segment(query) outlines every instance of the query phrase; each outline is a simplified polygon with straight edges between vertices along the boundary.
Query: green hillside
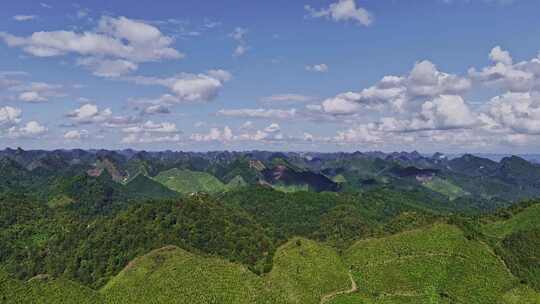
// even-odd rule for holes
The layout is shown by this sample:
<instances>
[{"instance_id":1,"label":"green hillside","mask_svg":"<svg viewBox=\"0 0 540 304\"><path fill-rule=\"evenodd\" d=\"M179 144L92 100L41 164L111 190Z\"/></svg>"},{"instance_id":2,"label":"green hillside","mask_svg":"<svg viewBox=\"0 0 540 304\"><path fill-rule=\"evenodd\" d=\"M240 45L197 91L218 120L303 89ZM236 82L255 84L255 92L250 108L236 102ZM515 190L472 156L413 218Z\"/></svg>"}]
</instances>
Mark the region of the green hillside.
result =
<instances>
[{"instance_id":1,"label":"green hillside","mask_svg":"<svg viewBox=\"0 0 540 304\"><path fill-rule=\"evenodd\" d=\"M134 260L119 274L115 277L100 291L109 303L164 303L188 303L192 304L221 303L236 303L240 304L265 303L279 303L266 288L263 280L251 272L245 267L215 258L207 258L192 254L173 246L169 246L154 251Z\"/></svg>"},{"instance_id":2,"label":"green hillside","mask_svg":"<svg viewBox=\"0 0 540 304\"><path fill-rule=\"evenodd\" d=\"M481 227L481 231L486 235L494 237L503 238L515 232L527 230L535 228L540 228L540 204L535 204L527 208L514 215L510 218L505 220L494 221L486 224Z\"/></svg>"},{"instance_id":3,"label":"green hillside","mask_svg":"<svg viewBox=\"0 0 540 304\"><path fill-rule=\"evenodd\" d=\"M164 199L178 197L179 193L174 191L150 178L144 175L139 174L128 183L124 186L128 196L135 198L142 199Z\"/></svg>"},{"instance_id":4,"label":"green hillside","mask_svg":"<svg viewBox=\"0 0 540 304\"><path fill-rule=\"evenodd\" d=\"M247 183L242 176L238 175L237 175L227 183L227 188L229 189L233 189L246 186L248 185Z\"/></svg>"},{"instance_id":5,"label":"green hillside","mask_svg":"<svg viewBox=\"0 0 540 304\"><path fill-rule=\"evenodd\" d=\"M481 227L481 231L487 236L494 245L497 252L505 262L508 268L521 280L540 292L540 264L539 260L540 252L540 221L540 204L536 203L514 213L508 219L489 222Z\"/></svg>"},{"instance_id":6,"label":"green hillside","mask_svg":"<svg viewBox=\"0 0 540 304\"><path fill-rule=\"evenodd\" d=\"M153 179L175 191L182 193L204 192L209 193L215 193L224 191L228 188L220 180L208 173L204 172L200 172L175 168L161 172Z\"/></svg>"},{"instance_id":7,"label":"green hillside","mask_svg":"<svg viewBox=\"0 0 540 304\"><path fill-rule=\"evenodd\" d=\"M297 303L301 304L318 303L324 295L340 290L344 290L350 288L350 280L346 269L337 253L334 249L306 239L298 238L294 238L278 249L274 257L274 267L268 276L270 285L286 295L288 303Z\"/></svg>"},{"instance_id":8,"label":"green hillside","mask_svg":"<svg viewBox=\"0 0 540 304\"><path fill-rule=\"evenodd\" d=\"M424 186L433 191L438 192L446 196L451 200L453 200L457 198L469 194L458 186L447 180L438 177L434 177L434 178L430 180L423 183Z\"/></svg>"},{"instance_id":9,"label":"green hillside","mask_svg":"<svg viewBox=\"0 0 540 304\"><path fill-rule=\"evenodd\" d=\"M19 281L8 278L6 274L0 271L0 303L11 304L25 303L34 304L64 303L100 304L104 303L103 299L99 293L91 289L84 287L73 282L62 279L52 279L45 276L36 277L26 282Z\"/></svg>"},{"instance_id":10,"label":"green hillside","mask_svg":"<svg viewBox=\"0 0 540 304\"><path fill-rule=\"evenodd\" d=\"M540 293L535 292L534 290L526 286L521 286L514 289L504 294L499 304L536 304L540 303Z\"/></svg>"},{"instance_id":11,"label":"green hillside","mask_svg":"<svg viewBox=\"0 0 540 304\"><path fill-rule=\"evenodd\" d=\"M352 268L354 277L364 298L372 301L367 303L496 303L508 291L517 285L517 281L505 267L503 262L485 245L479 242L467 240L459 228L443 224L436 224L430 228L410 231L385 238L359 241L349 248L345 255L345 263ZM338 297L333 303L355 303L350 297L363 298L359 295Z\"/></svg>"}]
</instances>

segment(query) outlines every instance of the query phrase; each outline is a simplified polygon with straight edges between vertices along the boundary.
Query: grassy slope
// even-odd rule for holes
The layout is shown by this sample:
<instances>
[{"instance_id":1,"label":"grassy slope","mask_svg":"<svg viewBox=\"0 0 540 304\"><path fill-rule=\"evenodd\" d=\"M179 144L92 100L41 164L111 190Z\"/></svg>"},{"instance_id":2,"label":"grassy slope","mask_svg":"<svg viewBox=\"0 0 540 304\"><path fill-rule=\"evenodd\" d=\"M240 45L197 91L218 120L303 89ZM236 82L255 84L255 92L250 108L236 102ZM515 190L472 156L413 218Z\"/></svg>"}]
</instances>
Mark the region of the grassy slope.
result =
<instances>
[{"instance_id":1,"label":"grassy slope","mask_svg":"<svg viewBox=\"0 0 540 304\"><path fill-rule=\"evenodd\" d=\"M0 303L12 304L19 303L44 304L53 303L71 303L94 304L100 304L104 303L103 298L97 292L93 290L73 282L62 279L50 279L38 278L25 282L9 279L5 273L0 272Z\"/></svg>"},{"instance_id":2,"label":"grassy slope","mask_svg":"<svg viewBox=\"0 0 540 304\"><path fill-rule=\"evenodd\" d=\"M540 293L535 292L534 290L530 288L525 286L521 286L510 291L505 294L501 299L500 304L536 304L540 303Z\"/></svg>"},{"instance_id":3,"label":"grassy slope","mask_svg":"<svg viewBox=\"0 0 540 304\"><path fill-rule=\"evenodd\" d=\"M173 246L156 250L133 261L118 275L111 280L101 291L109 303L188 303L192 304L203 303L278 303L264 286L263 280L242 266L214 258L207 258L195 255Z\"/></svg>"},{"instance_id":4,"label":"grassy slope","mask_svg":"<svg viewBox=\"0 0 540 304\"><path fill-rule=\"evenodd\" d=\"M278 249L274 257L274 267L268 276L268 281L272 286L286 295L288 303L301 303L299 304L319 303L320 299L325 295L335 291L349 289L351 284L346 269L337 253L331 248L310 240L298 238L294 238Z\"/></svg>"},{"instance_id":5,"label":"grassy slope","mask_svg":"<svg viewBox=\"0 0 540 304\"><path fill-rule=\"evenodd\" d=\"M350 288L350 282L347 273L338 255L333 249L306 239L295 238L279 248L274 258L274 268L266 277L262 278L254 274L244 267L216 258L207 258L192 254L176 247L170 246L156 250L135 260L101 290L108 303L117 303L124 301L131 303L274 303L288 303L317 304L323 295L336 291Z\"/></svg>"},{"instance_id":6,"label":"grassy slope","mask_svg":"<svg viewBox=\"0 0 540 304\"><path fill-rule=\"evenodd\" d=\"M486 235L499 238L503 238L515 232L527 230L540 227L540 222L537 220L540 219L540 204L535 204L516 214L507 220L501 221L497 221L486 224L481 227L481 231Z\"/></svg>"},{"instance_id":7,"label":"grassy slope","mask_svg":"<svg viewBox=\"0 0 540 304\"><path fill-rule=\"evenodd\" d=\"M365 303L449 303L453 300L459 303L496 303L504 294L515 286L516 281L503 264L484 244L466 239L458 228L441 224L437 224L428 229L415 230L380 239L363 240L356 243L347 250L344 261L353 268L353 273L360 290L360 294L338 298L332 303L359 303L354 300L366 299Z\"/></svg>"},{"instance_id":8,"label":"grassy slope","mask_svg":"<svg viewBox=\"0 0 540 304\"><path fill-rule=\"evenodd\" d=\"M440 178L436 177L431 180L423 183L424 186L433 191L438 192L446 196L451 200L453 200L459 197L466 195L467 193L460 187L447 180Z\"/></svg>"},{"instance_id":9,"label":"grassy slope","mask_svg":"<svg viewBox=\"0 0 540 304\"><path fill-rule=\"evenodd\" d=\"M129 196L140 199L164 199L178 197L179 194L160 183L144 175L139 174L128 183L125 185L125 189Z\"/></svg>"},{"instance_id":10,"label":"grassy slope","mask_svg":"<svg viewBox=\"0 0 540 304\"><path fill-rule=\"evenodd\" d=\"M175 191L182 193L202 192L213 193L224 191L227 187L219 180L211 174L204 172L199 172L174 168L169 170L161 172L154 178L158 182Z\"/></svg>"}]
</instances>

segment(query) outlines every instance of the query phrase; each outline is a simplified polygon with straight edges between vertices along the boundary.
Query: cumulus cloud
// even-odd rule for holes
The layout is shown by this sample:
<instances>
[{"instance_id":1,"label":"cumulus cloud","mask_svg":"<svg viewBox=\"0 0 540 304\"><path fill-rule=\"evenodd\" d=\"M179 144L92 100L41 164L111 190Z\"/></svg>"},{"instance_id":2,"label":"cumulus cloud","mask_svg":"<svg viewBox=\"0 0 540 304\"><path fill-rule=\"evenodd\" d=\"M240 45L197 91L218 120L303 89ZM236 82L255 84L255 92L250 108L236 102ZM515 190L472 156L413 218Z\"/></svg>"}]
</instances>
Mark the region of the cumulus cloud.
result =
<instances>
[{"instance_id":1,"label":"cumulus cloud","mask_svg":"<svg viewBox=\"0 0 540 304\"><path fill-rule=\"evenodd\" d=\"M340 94L335 97L324 100L322 104L322 110L326 113L337 115L346 114L351 114L356 112L360 109L360 105L358 102L360 95L356 93L350 92Z\"/></svg>"},{"instance_id":2,"label":"cumulus cloud","mask_svg":"<svg viewBox=\"0 0 540 304\"><path fill-rule=\"evenodd\" d=\"M540 93L532 92L521 93L517 92L509 92L497 97L492 98L489 104L489 109L487 114L491 120L485 120L488 125L490 125L490 129L497 129L501 127L509 129L516 133L527 134L540 134Z\"/></svg>"},{"instance_id":3,"label":"cumulus cloud","mask_svg":"<svg viewBox=\"0 0 540 304\"><path fill-rule=\"evenodd\" d=\"M137 70L139 66L135 63L127 60L119 59L113 60L105 59L94 57L87 57L85 58L81 58L77 60L77 64L88 68L92 71L95 76L110 78L113 77L117 77L125 75Z\"/></svg>"},{"instance_id":4,"label":"cumulus cloud","mask_svg":"<svg viewBox=\"0 0 540 304\"><path fill-rule=\"evenodd\" d=\"M261 108L257 109L233 109L227 110L223 109L217 112L218 115L231 117L252 118L280 119L289 119L295 117L296 113L296 109L285 110L277 109L266 109Z\"/></svg>"},{"instance_id":5,"label":"cumulus cloud","mask_svg":"<svg viewBox=\"0 0 540 304\"><path fill-rule=\"evenodd\" d=\"M20 127L14 126L8 129L8 137L13 138L33 138L38 137L48 131L48 129L36 121L31 121Z\"/></svg>"},{"instance_id":6,"label":"cumulus cloud","mask_svg":"<svg viewBox=\"0 0 540 304\"><path fill-rule=\"evenodd\" d=\"M322 64L306 65L305 68L307 71L314 72L318 72L322 73L327 72L329 68L328 65L324 64Z\"/></svg>"},{"instance_id":7,"label":"cumulus cloud","mask_svg":"<svg viewBox=\"0 0 540 304\"><path fill-rule=\"evenodd\" d=\"M110 108L105 109L100 111L97 105L93 104L84 104L79 108L67 114L67 116L71 119L76 123L80 124L101 123L106 121L111 118L112 112Z\"/></svg>"},{"instance_id":8,"label":"cumulus cloud","mask_svg":"<svg viewBox=\"0 0 540 304\"><path fill-rule=\"evenodd\" d=\"M359 92L351 92L343 93L323 101L322 108L327 113L340 115L349 114L353 114L364 108L378 109L382 106L389 106L395 110L400 111L405 111L408 106L418 106L418 102L442 95L460 95L468 91L471 87L471 83L469 79L439 71L435 65L429 61L425 60L416 63L408 75L402 76L386 76L373 86L363 89Z\"/></svg>"},{"instance_id":9,"label":"cumulus cloud","mask_svg":"<svg viewBox=\"0 0 540 304\"><path fill-rule=\"evenodd\" d=\"M122 131L126 133L177 133L179 132L177 128L176 124L167 122L157 123L152 122L154 121L147 121L147 122L131 127L123 128Z\"/></svg>"},{"instance_id":10,"label":"cumulus cloud","mask_svg":"<svg viewBox=\"0 0 540 304\"><path fill-rule=\"evenodd\" d=\"M87 130L83 129L81 130L71 130L66 132L63 137L67 140L80 140L88 137L89 136L89 132Z\"/></svg>"},{"instance_id":11,"label":"cumulus cloud","mask_svg":"<svg viewBox=\"0 0 540 304\"><path fill-rule=\"evenodd\" d=\"M195 141L203 142L208 141L213 141L228 142L233 140L234 138L232 131L228 126L225 126L222 130L218 128L211 128L208 133L203 134L197 133L192 134L190 138Z\"/></svg>"},{"instance_id":12,"label":"cumulus cloud","mask_svg":"<svg viewBox=\"0 0 540 304\"><path fill-rule=\"evenodd\" d=\"M16 36L5 32L0 32L0 37L9 47L18 47L28 54L39 57L49 57L65 55L71 53L86 57L92 57L92 64L84 65L96 69L96 75L104 75L109 76L121 74L117 71L127 72L135 69L135 63L181 58L185 56L172 47L173 39L162 34L159 29L147 23L122 17L115 18L104 15L100 20L96 29L92 31L77 32L64 30L56 31L45 31L35 32L27 37ZM108 63L114 64L113 73L104 66ZM100 59L105 61L99 63Z\"/></svg>"},{"instance_id":13,"label":"cumulus cloud","mask_svg":"<svg viewBox=\"0 0 540 304\"><path fill-rule=\"evenodd\" d=\"M476 117L469 108L461 96L451 95L442 95L432 100L425 102L422 106L421 114L407 122L403 131L434 130L443 130L469 128L473 126L478 122Z\"/></svg>"},{"instance_id":14,"label":"cumulus cloud","mask_svg":"<svg viewBox=\"0 0 540 304\"><path fill-rule=\"evenodd\" d=\"M356 4L355 0L339 0L338 2L330 4L329 7L317 10L308 5L305 5L305 9L309 14L313 18L320 18L322 17L331 19L336 22L343 21L353 21L358 23L359 25L368 26L372 23L374 18L370 12Z\"/></svg>"},{"instance_id":15,"label":"cumulus cloud","mask_svg":"<svg viewBox=\"0 0 540 304\"><path fill-rule=\"evenodd\" d=\"M233 77L230 73L224 70L211 70L205 73L195 74L184 73L168 78L144 77L132 77L127 79L131 81L143 85L158 85L166 87L170 90L172 94L165 94L155 99L138 101L140 103L147 104L143 112L148 114L165 113L170 112L169 107L184 102L209 102L217 97L225 82L229 81Z\"/></svg>"},{"instance_id":16,"label":"cumulus cloud","mask_svg":"<svg viewBox=\"0 0 540 304\"><path fill-rule=\"evenodd\" d=\"M21 109L8 106L4 106L6 107L0 107L0 126L11 126L17 124L21 121L21 117L22 113Z\"/></svg>"},{"instance_id":17,"label":"cumulus cloud","mask_svg":"<svg viewBox=\"0 0 540 304\"><path fill-rule=\"evenodd\" d=\"M122 139L121 142L125 144L137 144L160 143L169 143L180 142L182 139L179 134L160 136L153 136L152 134L148 133L136 134L138 133L131 133Z\"/></svg>"},{"instance_id":18,"label":"cumulus cloud","mask_svg":"<svg viewBox=\"0 0 540 304\"><path fill-rule=\"evenodd\" d=\"M338 131L336 136L331 140L338 143L363 143L374 144L382 142L383 138L381 134L373 129L373 125L369 124L362 124L355 127L342 131Z\"/></svg>"},{"instance_id":19,"label":"cumulus cloud","mask_svg":"<svg viewBox=\"0 0 540 304\"><path fill-rule=\"evenodd\" d=\"M62 97L66 95L60 90L64 87L61 85L50 84L41 82L32 82L27 84L20 84L13 86L9 88L10 90L20 92L17 97L18 100L26 102L45 102L54 97Z\"/></svg>"},{"instance_id":20,"label":"cumulus cloud","mask_svg":"<svg viewBox=\"0 0 540 304\"><path fill-rule=\"evenodd\" d=\"M256 130L251 122L248 122L240 128L239 133L235 134L230 127L226 126L222 129L218 128L212 128L206 133L195 133L190 136L190 139L197 142L210 142L215 141L223 143L241 142L274 141L283 141L288 139L281 133L280 125L276 123L272 123L261 130Z\"/></svg>"},{"instance_id":21,"label":"cumulus cloud","mask_svg":"<svg viewBox=\"0 0 540 304\"><path fill-rule=\"evenodd\" d=\"M475 81L489 85L501 87L506 90L518 92L526 92L530 90L536 90L540 89L540 55L530 60L519 62L514 64L511 56L509 52L504 50L498 45L490 52L489 57L493 64L478 70L474 68L469 69L469 76Z\"/></svg>"}]
</instances>

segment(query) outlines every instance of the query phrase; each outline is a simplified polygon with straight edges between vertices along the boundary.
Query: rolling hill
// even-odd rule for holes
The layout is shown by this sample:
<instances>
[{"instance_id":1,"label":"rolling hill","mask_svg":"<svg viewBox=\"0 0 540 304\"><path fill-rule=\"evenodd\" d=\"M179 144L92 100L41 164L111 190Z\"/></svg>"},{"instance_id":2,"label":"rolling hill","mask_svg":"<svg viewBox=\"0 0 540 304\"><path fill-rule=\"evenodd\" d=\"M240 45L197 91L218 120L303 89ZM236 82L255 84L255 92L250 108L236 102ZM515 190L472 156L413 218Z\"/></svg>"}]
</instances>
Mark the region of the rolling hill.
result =
<instances>
[{"instance_id":1,"label":"rolling hill","mask_svg":"<svg viewBox=\"0 0 540 304\"><path fill-rule=\"evenodd\" d=\"M375 303L497 303L505 293L518 286L519 282L506 268L503 262L483 243L467 240L458 228L444 224L435 224L430 228L409 231L385 238L358 241L346 251L344 258L346 264L352 269L353 275L359 287L360 293L336 299L333 303L354 303L353 299L365 298Z\"/></svg>"},{"instance_id":2,"label":"rolling hill","mask_svg":"<svg viewBox=\"0 0 540 304\"><path fill-rule=\"evenodd\" d=\"M220 180L208 173L204 172L199 172L174 168L169 170L161 172L153 179L162 184L170 189L184 194L198 192L215 193L224 191L228 188Z\"/></svg>"},{"instance_id":3,"label":"rolling hill","mask_svg":"<svg viewBox=\"0 0 540 304\"><path fill-rule=\"evenodd\" d=\"M216 303L278 303L266 288L262 279L251 272L246 268L220 259L203 257L192 254L173 246L169 246L151 252L134 260L119 274L114 278L100 291L109 303L190 303L195 304Z\"/></svg>"}]
</instances>

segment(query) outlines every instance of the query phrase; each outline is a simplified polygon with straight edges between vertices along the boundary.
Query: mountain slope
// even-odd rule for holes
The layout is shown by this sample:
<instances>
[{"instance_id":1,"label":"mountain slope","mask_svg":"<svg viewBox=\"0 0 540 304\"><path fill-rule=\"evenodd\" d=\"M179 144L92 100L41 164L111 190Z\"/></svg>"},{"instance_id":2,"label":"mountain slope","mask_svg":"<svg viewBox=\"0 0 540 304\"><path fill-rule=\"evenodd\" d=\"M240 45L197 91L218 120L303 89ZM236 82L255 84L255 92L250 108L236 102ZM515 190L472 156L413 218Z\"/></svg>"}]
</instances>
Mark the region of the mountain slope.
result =
<instances>
[{"instance_id":1,"label":"mountain slope","mask_svg":"<svg viewBox=\"0 0 540 304\"><path fill-rule=\"evenodd\" d=\"M508 291L515 287L518 282L509 272L502 261L485 245L479 242L467 240L457 227L440 224L436 224L430 228L410 231L385 238L359 241L348 249L345 255L345 263L353 269L353 274L363 295L383 303L410 303L403 300L408 299L413 303L490 303L495 303ZM336 300L335 303L349 303L345 300Z\"/></svg>"},{"instance_id":2,"label":"mountain slope","mask_svg":"<svg viewBox=\"0 0 540 304\"><path fill-rule=\"evenodd\" d=\"M140 199L168 199L176 197L180 194L174 191L152 179L144 175L139 174L128 183L124 186L128 196L133 198Z\"/></svg>"},{"instance_id":3,"label":"mountain slope","mask_svg":"<svg viewBox=\"0 0 540 304\"><path fill-rule=\"evenodd\" d=\"M262 279L250 272L247 268L215 258L207 258L195 255L173 246L168 246L151 252L134 260L119 274L110 281L101 291L109 303L163 303L188 303L195 304L218 303L236 303L240 304L265 303L278 303L266 288Z\"/></svg>"},{"instance_id":4,"label":"mountain slope","mask_svg":"<svg viewBox=\"0 0 540 304\"><path fill-rule=\"evenodd\" d=\"M171 189L180 193L191 193L198 192L215 193L223 191L227 188L220 180L208 173L174 168L169 170L161 172L153 179Z\"/></svg>"},{"instance_id":5,"label":"mountain slope","mask_svg":"<svg viewBox=\"0 0 540 304\"><path fill-rule=\"evenodd\" d=\"M274 257L274 267L268 276L268 280L272 287L276 288L287 297L287 303L296 303L300 304L309 303L318 303L324 295L340 290L344 290L350 288L350 281L346 269L337 253L334 249L310 240L299 238L294 238L279 248Z\"/></svg>"},{"instance_id":6,"label":"mountain slope","mask_svg":"<svg viewBox=\"0 0 540 304\"><path fill-rule=\"evenodd\" d=\"M95 291L64 279L53 279L46 276L40 276L32 279L27 282L22 282L8 278L7 275L0 270L0 303L11 304L25 303L34 304L63 303L100 304L104 304L103 298Z\"/></svg>"}]
</instances>

